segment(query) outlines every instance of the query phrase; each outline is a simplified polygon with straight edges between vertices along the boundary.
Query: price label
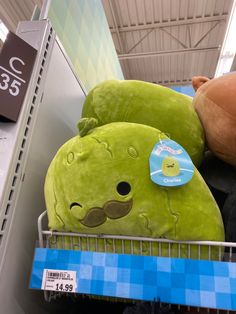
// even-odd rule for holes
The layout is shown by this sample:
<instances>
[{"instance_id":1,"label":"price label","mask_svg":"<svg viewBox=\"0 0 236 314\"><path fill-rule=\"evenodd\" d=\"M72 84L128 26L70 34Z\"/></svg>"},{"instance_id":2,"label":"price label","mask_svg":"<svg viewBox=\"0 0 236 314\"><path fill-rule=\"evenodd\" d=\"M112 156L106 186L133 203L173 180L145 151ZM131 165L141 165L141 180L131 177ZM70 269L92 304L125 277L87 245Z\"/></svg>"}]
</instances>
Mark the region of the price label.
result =
<instances>
[{"instance_id":1,"label":"price label","mask_svg":"<svg viewBox=\"0 0 236 314\"><path fill-rule=\"evenodd\" d=\"M76 292L76 287L77 289L76 282L76 271L62 270L61 270L44 269L42 282L41 289L44 290L48 290L62 292Z\"/></svg>"},{"instance_id":2,"label":"price label","mask_svg":"<svg viewBox=\"0 0 236 314\"><path fill-rule=\"evenodd\" d=\"M0 115L1 121L12 121L16 122L21 108L31 75L37 51L18 36L10 32L7 37L2 49L0 57Z\"/></svg>"}]
</instances>

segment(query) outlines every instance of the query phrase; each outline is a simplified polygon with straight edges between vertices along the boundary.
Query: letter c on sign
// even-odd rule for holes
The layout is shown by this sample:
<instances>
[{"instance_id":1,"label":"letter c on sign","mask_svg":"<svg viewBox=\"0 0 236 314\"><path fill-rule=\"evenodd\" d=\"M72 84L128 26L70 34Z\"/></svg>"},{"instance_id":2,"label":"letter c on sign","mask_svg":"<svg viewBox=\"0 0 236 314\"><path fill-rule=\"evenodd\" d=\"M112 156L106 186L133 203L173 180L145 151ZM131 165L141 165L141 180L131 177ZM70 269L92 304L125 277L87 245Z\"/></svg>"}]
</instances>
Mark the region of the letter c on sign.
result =
<instances>
[{"instance_id":1,"label":"letter c on sign","mask_svg":"<svg viewBox=\"0 0 236 314\"><path fill-rule=\"evenodd\" d=\"M22 74L22 71L17 70L14 65L14 64L16 61L20 62L24 67L25 63L19 58L17 57L13 57L9 60L9 64L12 70L17 73L20 74Z\"/></svg>"}]
</instances>

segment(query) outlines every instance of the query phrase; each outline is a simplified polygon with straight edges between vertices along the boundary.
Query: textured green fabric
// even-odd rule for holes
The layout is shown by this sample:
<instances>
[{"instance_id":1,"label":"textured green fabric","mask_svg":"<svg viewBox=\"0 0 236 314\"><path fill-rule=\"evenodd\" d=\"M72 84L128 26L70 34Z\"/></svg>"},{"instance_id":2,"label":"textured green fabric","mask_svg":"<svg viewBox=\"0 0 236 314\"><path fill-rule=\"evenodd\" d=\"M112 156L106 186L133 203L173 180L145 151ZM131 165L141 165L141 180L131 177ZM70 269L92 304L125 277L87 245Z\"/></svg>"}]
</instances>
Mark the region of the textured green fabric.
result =
<instances>
[{"instance_id":1,"label":"textured green fabric","mask_svg":"<svg viewBox=\"0 0 236 314\"><path fill-rule=\"evenodd\" d=\"M45 184L45 197L48 214L50 229L61 231L72 231L91 234L112 234L172 239L177 240L211 240L224 241L224 230L220 211L210 191L196 168L192 180L185 185L178 187L161 187L151 181L149 170L149 156L155 144L166 136L157 129L141 124L118 122L95 128L83 137L77 136L71 139L61 147L52 161L47 173ZM102 217L104 222L91 228L82 223L92 208L95 213L105 212ZM128 182L131 188L127 195L120 195L117 190L120 182ZM88 219L92 224L100 216L92 217L92 213ZM119 213L120 204L128 204L125 208L121 206L121 218L116 218ZM109 205L115 201L115 208Z\"/></svg>"},{"instance_id":2,"label":"textured green fabric","mask_svg":"<svg viewBox=\"0 0 236 314\"><path fill-rule=\"evenodd\" d=\"M156 128L167 134L171 138L183 146L187 151L196 167L200 165L202 158L205 144L203 128L197 115L192 105L192 98L186 95L177 92L169 88L159 85L141 81L129 80L108 80L99 84L91 90L86 99L83 106L82 117L95 117L98 121L98 125L102 125L113 122L120 122L124 121L145 124Z\"/></svg>"}]
</instances>

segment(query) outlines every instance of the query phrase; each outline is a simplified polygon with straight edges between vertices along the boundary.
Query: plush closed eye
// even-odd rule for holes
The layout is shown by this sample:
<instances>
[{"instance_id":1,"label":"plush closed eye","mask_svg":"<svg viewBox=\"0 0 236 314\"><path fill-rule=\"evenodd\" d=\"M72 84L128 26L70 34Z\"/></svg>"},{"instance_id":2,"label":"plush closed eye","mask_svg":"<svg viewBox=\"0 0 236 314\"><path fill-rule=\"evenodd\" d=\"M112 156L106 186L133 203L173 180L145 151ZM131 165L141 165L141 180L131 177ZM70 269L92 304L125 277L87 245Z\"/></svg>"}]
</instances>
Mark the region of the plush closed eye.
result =
<instances>
[{"instance_id":1,"label":"plush closed eye","mask_svg":"<svg viewBox=\"0 0 236 314\"><path fill-rule=\"evenodd\" d=\"M119 184L118 182L117 188L116 186L117 192L121 195L128 195L131 190L131 187L129 183L127 182L120 182Z\"/></svg>"},{"instance_id":2,"label":"plush closed eye","mask_svg":"<svg viewBox=\"0 0 236 314\"><path fill-rule=\"evenodd\" d=\"M82 206L82 205L76 202L72 202L74 203L71 203L70 208L71 209L75 206L83 207Z\"/></svg>"}]
</instances>

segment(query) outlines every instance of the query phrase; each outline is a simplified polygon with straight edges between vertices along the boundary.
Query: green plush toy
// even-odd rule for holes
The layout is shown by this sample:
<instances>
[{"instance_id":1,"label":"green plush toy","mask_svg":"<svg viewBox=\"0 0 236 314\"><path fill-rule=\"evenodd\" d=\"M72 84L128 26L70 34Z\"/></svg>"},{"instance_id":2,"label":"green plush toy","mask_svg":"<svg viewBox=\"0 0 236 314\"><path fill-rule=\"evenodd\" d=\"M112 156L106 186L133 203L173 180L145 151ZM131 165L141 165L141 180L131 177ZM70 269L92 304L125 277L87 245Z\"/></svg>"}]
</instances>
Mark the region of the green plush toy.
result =
<instances>
[{"instance_id":1,"label":"green plush toy","mask_svg":"<svg viewBox=\"0 0 236 314\"><path fill-rule=\"evenodd\" d=\"M48 170L45 183L45 196L50 228L52 230L77 232L91 234L102 234L136 236L156 238L163 238L177 240L209 240L224 241L224 230L221 215L217 205L207 186L196 168L192 180L183 186L175 187L163 187L156 184L150 179L149 161L150 154L155 144L160 140L166 138L165 134L154 128L140 124L120 122L116 122L92 129L82 137L78 135L67 142L61 147L52 161ZM86 120L82 120L79 124L86 128ZM90 123L91 127L96 123Z\"/></svg>"},{"instance_id":2,"label":"green plush toy","mask_svg":"<svg viewBox=\"0 0 236 314\"><path fill-rule=\"evenodd\" d=\"M169 88L159 85L137 80L108 80L99 84L92 89L87 96L83 106L82 117L88 118L93 117L98 120L98 126L114 122L123 122L123 121L148 125L156 128L167 134L173 140L183 146L190 156L196 167L200 165L202 158L205 144L203 128L192 104L192 97L179 93Z\"/></svg>"}]
</instances>

